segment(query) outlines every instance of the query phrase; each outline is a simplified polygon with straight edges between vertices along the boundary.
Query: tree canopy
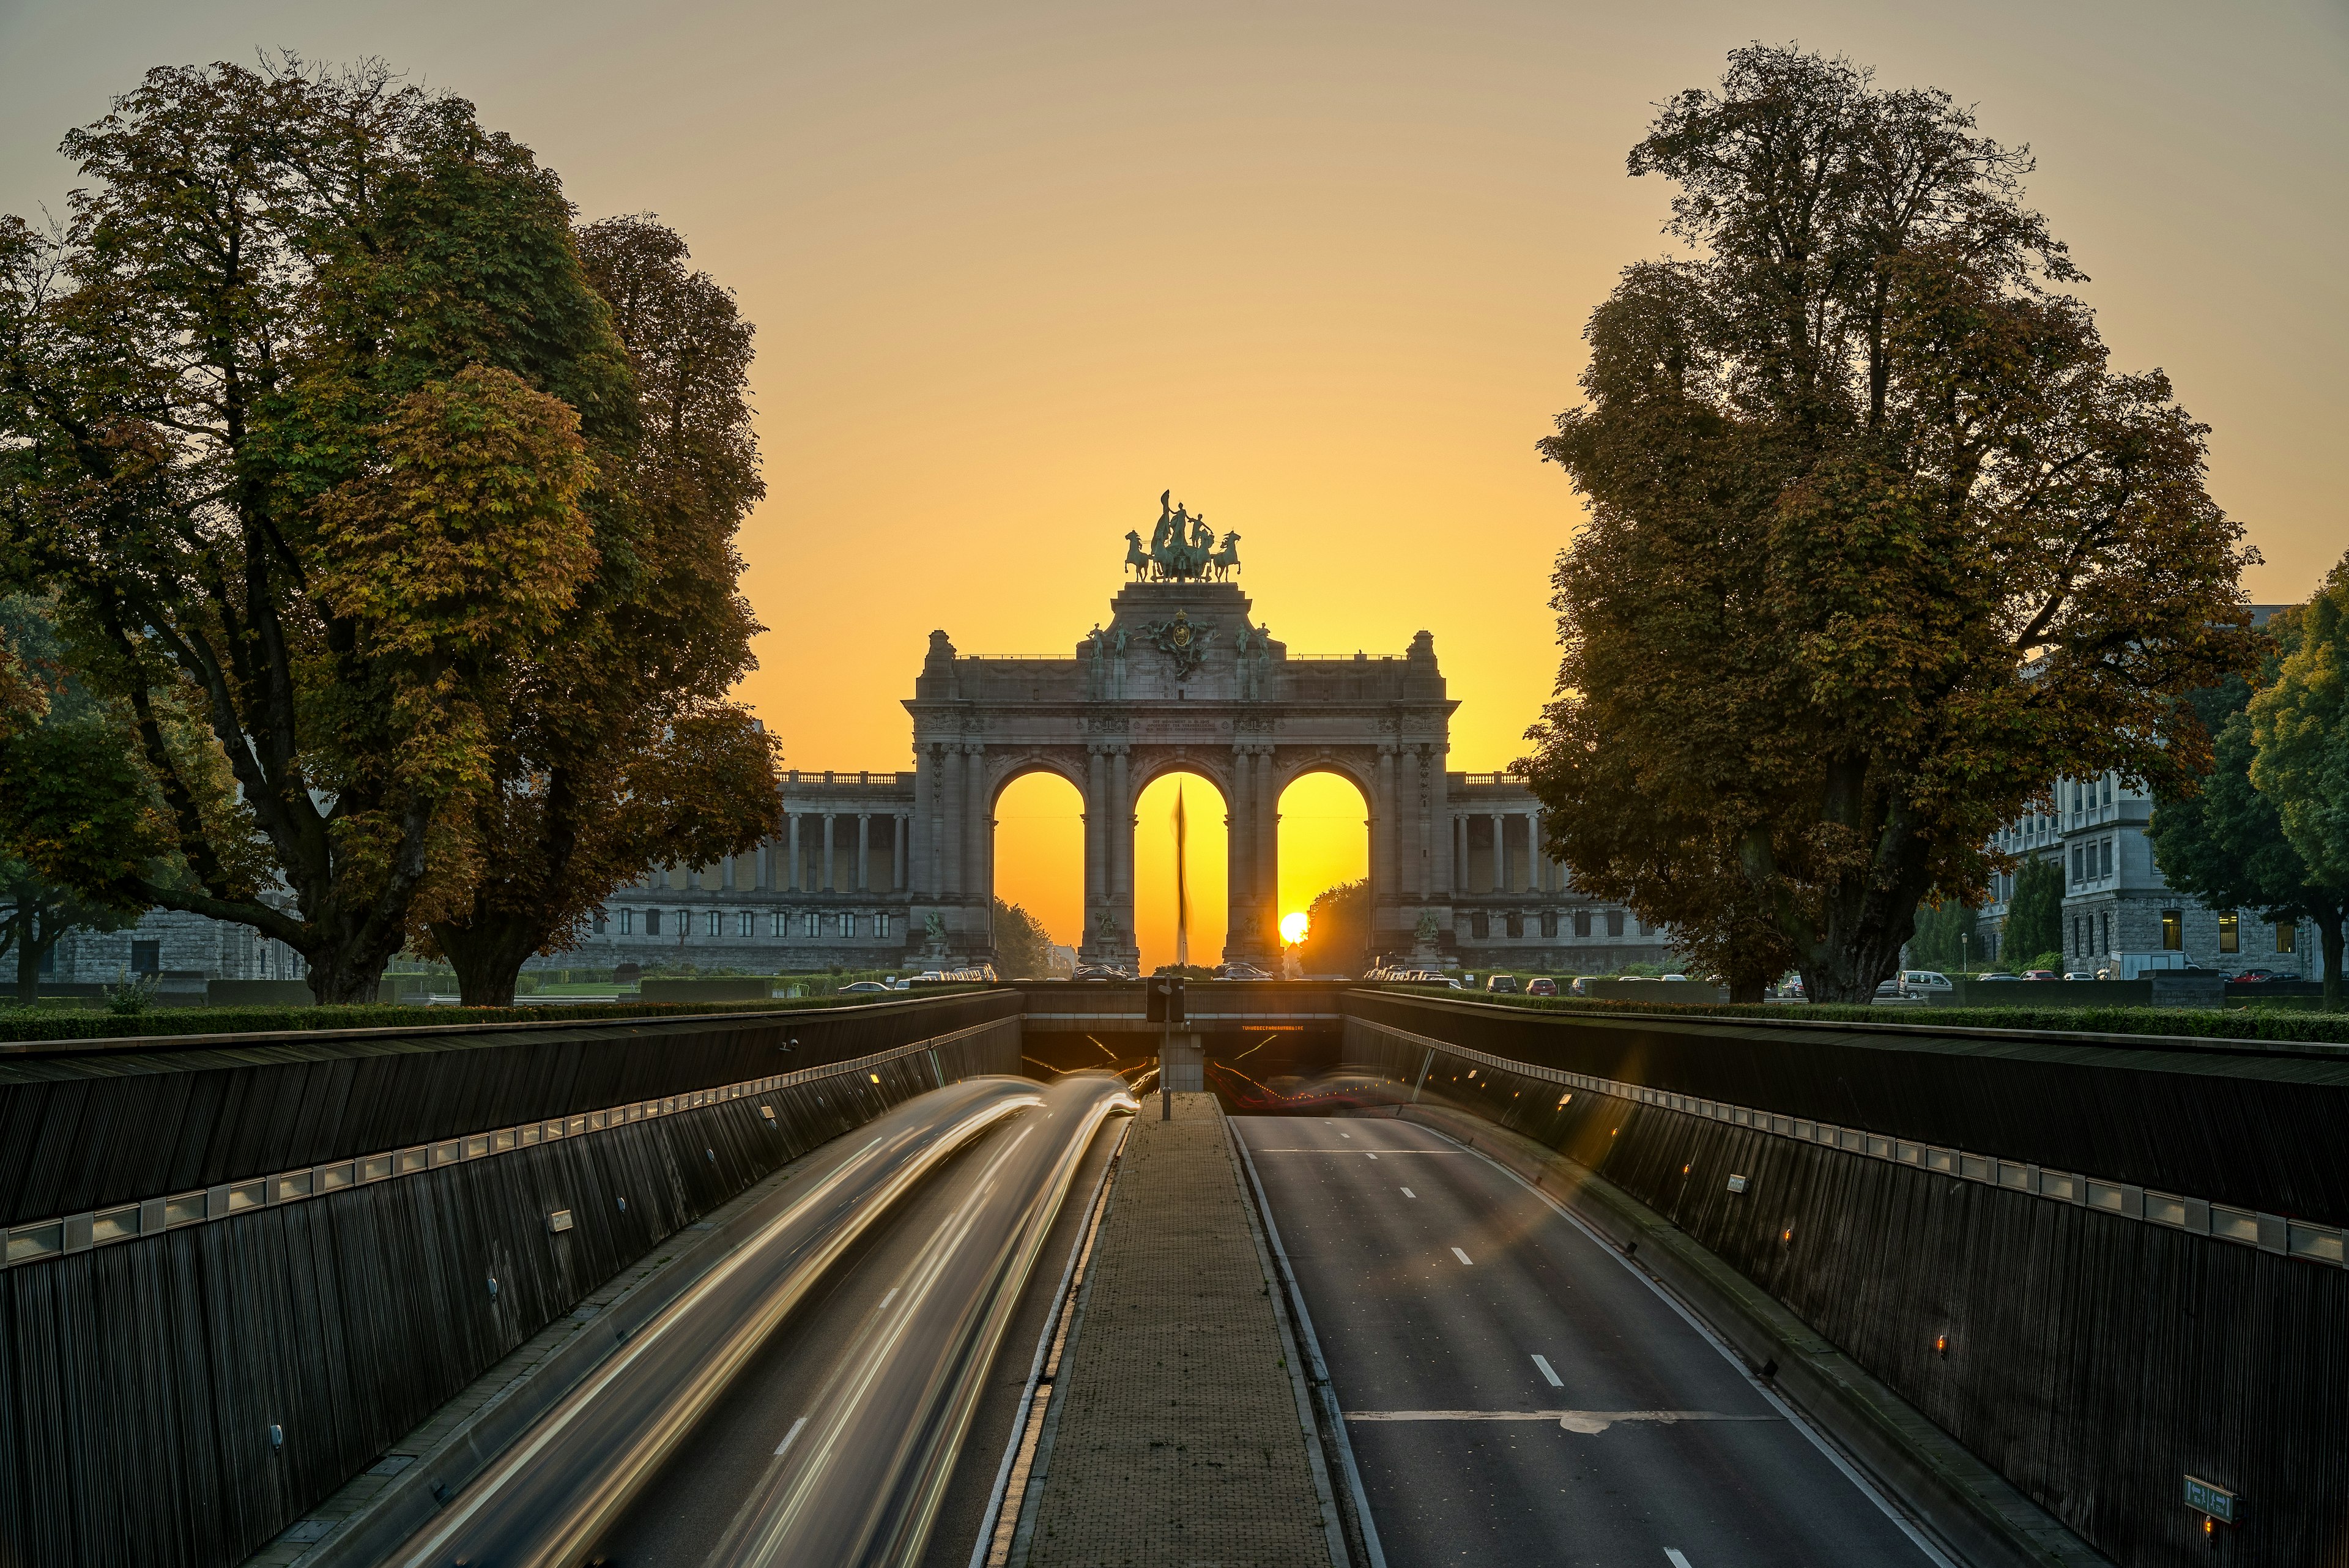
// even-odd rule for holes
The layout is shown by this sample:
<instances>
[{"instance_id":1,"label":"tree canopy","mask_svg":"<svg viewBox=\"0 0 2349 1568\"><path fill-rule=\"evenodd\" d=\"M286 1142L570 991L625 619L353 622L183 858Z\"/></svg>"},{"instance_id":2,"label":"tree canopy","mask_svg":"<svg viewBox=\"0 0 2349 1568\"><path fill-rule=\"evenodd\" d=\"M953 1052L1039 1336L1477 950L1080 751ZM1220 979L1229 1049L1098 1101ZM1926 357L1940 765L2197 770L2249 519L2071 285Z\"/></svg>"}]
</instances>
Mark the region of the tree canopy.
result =
<instances>
[{"instance_id":1,"label":"tree canopy","mask_svg":"<svg viewBox=\"0 0 2349 1568\"><path fill-rule=\"evenodd\" d=\"M1316 895L1308 907L1308 929L1305 940L1299 945L1298 959L1302 971L1309 974L1359 975L1367 966L1371 936L1370 888L1367 879L1356 879L1334 885Z\"/></svg>"},{"instance_id":2,"label":"tree canopy","mask_svg":"<svg viewBox=\"0 0 2349 1568\"><path fill-rule=\"evenodd\" d=\"M1588 322L1585 398L1540 444L1588 502L1589 523L1560 557L1554 580L1564 659L1525 768L1547 807L1549 854L1693 945L1707 926L1784 944L1818 1001L1866 1001L1896 964L1921 901L1983 897L1993 832L2060 775L2116 771L2157 784L2202 764L2209 742L2182 695L2249 663L2239 571L2255 556L2203 488L2205 430L2178 407L2164 375L2114 370L2086 306L2059 291L2082 275L2021 193L2029 157L1981 135L1971 116L1939 90L1880 90L1860 67L1786 47L1736 50L1719 89L1692 89L1665 103L1629 168L1677 184L1667 229L1693 254L1632 265Z\"/></svg>"},{"instance_id":3,"label":"tree canopy","mask_svg":"<svg viewBox=\"0 0 2349 1568\"><path fill-rule=\"evenodd\" d=\"M117 930L133 924L147 907L139 878L162 843L162 825L122 713L96 699L66 668L64 649L47 606L26 596L0 601L0 644L11 649L7 678L16 682L14 722L0 722L0 959L15 958L15 996L23 1004L36 1001L42 961L72 929Z\"/></svg>"},{"instance_id":4,"label":"tree canopy","mask_svg":"<svg viewBox=\"0 0 2349 1568\"><path fill-rule=\"evenodd\" d=\"M1048 978L1053 974L1050 935L1040 920L1021 905L997 898L993 903L997 972L1008 978Z\"/></svg>"},{"instance_id":5,"label":"tree canopy","mask_svg":"<svg viewBox=\"0 0 2349 1568\"><path fill-rule=\"evenodd\" d=\"M290 57L267 67L162 67L63 145L87 178L59 234L0 218L0 566L57 597L84 677L128 712L164 840L134 880L144 901L247 924L302 952L321 1002L368 996L387 958L418 937L471 955L467 990L508 994L521 958L567 938L597 898L650 860L728 853L772 804L772 746L723 691L747 665L748 610L735 595L731 531L759 485L740 393L749 329L699 274L643 291L676 353L622 337L623 312L591 278L559 180L460 99L408 86L381 67L320 70ZM652 249L683 244L647 223ZM645 808L616 824L616 800Z\"/></svg>"},{"instance_id":6,"label":"tree canopy","mask_svg":"<svg viewBox=\"0 0 2349 1568\"><path fill-rule=\"evenodd\" d=\"M626 550L609 550L545 636L514 645L501 670L502 729L489 738L490 778L466 803L468 875L419 899L420 948L452 961L467 1005L506 1005L525 959L569 947L612 889L657 860L701 865L751 848L771 835L778 808L777 748L754 718L727 694L753 664L749 639L761 629L739 590L735 532L764 492L746 395L751 334L729 292L689 265L684 240L647 214L592 223L577 236L584 275L606 303L635 381L636 418L600 466L627 520Z\"/></svg>"}]
</instances>

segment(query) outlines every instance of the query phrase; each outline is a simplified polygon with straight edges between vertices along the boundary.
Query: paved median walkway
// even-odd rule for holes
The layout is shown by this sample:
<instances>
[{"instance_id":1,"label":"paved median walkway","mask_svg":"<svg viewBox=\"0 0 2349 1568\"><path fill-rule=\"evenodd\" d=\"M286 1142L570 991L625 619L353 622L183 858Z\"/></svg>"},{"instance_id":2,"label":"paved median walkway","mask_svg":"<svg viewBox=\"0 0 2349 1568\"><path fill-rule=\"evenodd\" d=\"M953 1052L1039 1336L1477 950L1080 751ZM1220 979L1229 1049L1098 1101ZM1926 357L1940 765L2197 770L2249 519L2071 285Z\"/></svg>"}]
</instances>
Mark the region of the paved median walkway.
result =
<instances>
[{"instance_id":1,"label":"paved median walkway","mask_svg":"<svg viewBox=\"0 0 2349 1568\"><path fill-rule=\"evenodd\" d=\"M1028 1555L1031 1568L1179 1568L1194 1564L1329 1565L1326 1526L1279 1326L1218 1108L1211 1094L1176 1094L1173 1122L1160 1122L1158 1096L1147 1096L1129 1138L1095 1249L1089 1287Z\"/></svg>"}]
</instances>

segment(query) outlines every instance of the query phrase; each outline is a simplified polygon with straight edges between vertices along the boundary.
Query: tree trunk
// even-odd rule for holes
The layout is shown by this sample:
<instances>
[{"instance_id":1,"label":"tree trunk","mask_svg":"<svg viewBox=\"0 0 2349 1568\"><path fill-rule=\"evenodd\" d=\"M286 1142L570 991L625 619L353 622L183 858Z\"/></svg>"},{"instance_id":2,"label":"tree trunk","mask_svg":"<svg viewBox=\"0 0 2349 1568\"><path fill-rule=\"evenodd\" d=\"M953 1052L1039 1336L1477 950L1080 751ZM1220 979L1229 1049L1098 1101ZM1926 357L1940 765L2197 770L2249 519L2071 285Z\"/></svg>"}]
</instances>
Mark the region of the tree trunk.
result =
<instances>
[{"instance_id":1,"label":"tree trunk","mask_svg":"<svg viewBox=\"0 0 2349 1568\"><path fill-rule=\"evenodd\" d=\"M512 1007L521 966L537 949L541 938L534 922L492 917L479 919L472 924L434 923L429 929L457 974L461 1005L471 1007Z\"/></svg>"},{"instance_id":2,"label":"tree trunk","mask_svg":"<svg viewBox=\"0 0 2349 1568\"><path fill-rule=\"evenodd\" d=\"M1764 979L1730 976L1729 980L1730 1000L1733 1004L1758 1004L1765 1002L1769 981Z\"/></svg>"},{"instance_id":3,"label":"tree trunk","mask_svg":"<svg viewBox=\"0 0 2349 1568\"><path fill-rule=\"evenodd\" d=\"M16 999L20 1005L30 1007L36 1003L40 959L47 950L36 940L38 906L31 897L20 895L17 900L16 933L14 944L17 961Z\"/></svg>"},{"instance_id":4,"label":"tree trunk","mask_svg":"<svg viewBox=\"0 0 2349 1568\"><path fill-rule=\"evenodd\" d=\"M2343 912L2335 910L2317 920L2323 956L2323 1006L2325 1012L2340 1012L2343 1002L2343 971L2344 939Z\"/></svg>"}]
</instances>

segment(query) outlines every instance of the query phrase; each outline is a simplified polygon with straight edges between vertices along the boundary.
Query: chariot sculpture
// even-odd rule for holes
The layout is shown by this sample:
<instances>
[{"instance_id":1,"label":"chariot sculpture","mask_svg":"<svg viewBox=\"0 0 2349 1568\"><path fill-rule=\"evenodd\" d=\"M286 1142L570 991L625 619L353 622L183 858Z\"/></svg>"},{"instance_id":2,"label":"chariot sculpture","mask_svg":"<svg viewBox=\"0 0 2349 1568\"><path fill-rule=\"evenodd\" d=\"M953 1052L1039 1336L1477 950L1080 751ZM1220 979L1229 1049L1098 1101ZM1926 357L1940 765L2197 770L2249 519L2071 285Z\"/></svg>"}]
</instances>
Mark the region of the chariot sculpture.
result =
<instances>
[{"instance_id":1,"label":"chariot sculpture","mask_svg":"<svg viewBox=\"0 0 2349 1568\"><path fill-rule=\"evenodd\" d=\"M1163 581L1221 580L1239 569L1238 533L1226 533L1218 548L1214 532L1206 525L1203 514L1194 516L1180 504L1170 504L1171 489L1161 493L1161 514L1145 553L1139 531L1128 531L1129 548L1125 562L1140 580Z\"/></svg>"}]
</instances>

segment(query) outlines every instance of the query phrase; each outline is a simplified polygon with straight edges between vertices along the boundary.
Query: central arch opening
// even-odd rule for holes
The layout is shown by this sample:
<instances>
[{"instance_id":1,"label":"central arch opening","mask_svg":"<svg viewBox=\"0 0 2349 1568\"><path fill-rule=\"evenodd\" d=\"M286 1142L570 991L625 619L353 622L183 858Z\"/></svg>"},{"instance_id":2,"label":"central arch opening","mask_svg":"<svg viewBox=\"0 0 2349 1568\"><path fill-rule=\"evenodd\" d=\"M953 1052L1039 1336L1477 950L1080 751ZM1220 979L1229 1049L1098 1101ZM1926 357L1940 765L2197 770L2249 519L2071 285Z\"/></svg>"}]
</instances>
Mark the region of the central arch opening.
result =
<instances>
[{"instance_id":1,"label":"central arch opening","mask_svg":"<svg viewBox=\"0 0 2349 1568\"><path fill-rule=\"evenodd\" d=\"M1184 805L1189 962L1210 967L1221 962L1227 928L1227 805L1218 786L1205 775L1186 770L1175 770L1157 775L1139 793L1134 810L1133 853L1136 940L1143 973L1176 961L1175 809L1178 797Z\"/></svg>"},{"instance_id":2,"label":"central arch opening","mask_svg":"<svg viewBox=\"0 0 2349 1568\"><path fill-rule=\"evenodd\" d=\"M1284 923L1301 914L1309 917L1305 940L1295 950L1299 968L1307 975L1359 975L1366 965L1371 932L1368 802L1362 791L1346 776L1331 772L1309 772L1290 783L1278 798L1278 912Z\"/></svg>"},{"instance_id":3,"label":"central arch opening","mask_svg":"<svg viewBox=\"0 0 2349 1568\"><path fill-rule=\"evenodd\" d=\"M1084 833L1082 795L1074 785L1056 774L1039 770L1016 776L999 792L994 809L994 930L998 972L1008 978L1049 978L1056 970L1050 949L1075 946L1083 925Z\"/></svg>"}]
</instances>

